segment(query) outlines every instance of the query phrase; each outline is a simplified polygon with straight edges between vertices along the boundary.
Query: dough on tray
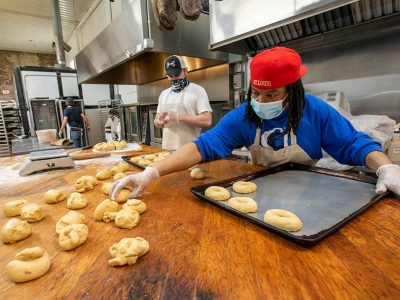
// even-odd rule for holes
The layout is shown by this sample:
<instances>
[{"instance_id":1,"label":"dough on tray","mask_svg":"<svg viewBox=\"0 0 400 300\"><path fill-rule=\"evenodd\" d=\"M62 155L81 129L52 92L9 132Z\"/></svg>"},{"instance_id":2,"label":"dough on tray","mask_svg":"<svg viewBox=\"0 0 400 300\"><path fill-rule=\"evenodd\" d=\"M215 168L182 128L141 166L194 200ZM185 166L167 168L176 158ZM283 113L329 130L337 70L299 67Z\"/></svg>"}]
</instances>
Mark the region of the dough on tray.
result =
<instances>
[{"instance_id":1,"label":"dough on tray","mask_svg":"<svg viewBox=\"0 0 400 300\"><path fill-rule=\"evenodd\" d=\"M43 248L39 247L35 247L31 248L27 248L23 250L15 255L15 259L8 263L6 267L7 273L10 279L15 282L24 282L32 280L40 277L46 273L50 269L51 263L51 259L49 255Z\"/></svg>"}]
</instances>

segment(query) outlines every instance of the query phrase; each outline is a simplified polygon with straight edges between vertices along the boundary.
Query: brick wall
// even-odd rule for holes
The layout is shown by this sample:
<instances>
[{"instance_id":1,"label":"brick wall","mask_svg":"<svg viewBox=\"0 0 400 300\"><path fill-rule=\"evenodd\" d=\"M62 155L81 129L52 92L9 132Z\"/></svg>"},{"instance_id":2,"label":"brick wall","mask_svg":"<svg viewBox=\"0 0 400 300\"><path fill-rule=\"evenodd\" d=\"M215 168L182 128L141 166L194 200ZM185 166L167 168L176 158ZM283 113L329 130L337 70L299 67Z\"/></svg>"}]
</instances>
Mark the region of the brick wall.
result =
<instances>
[{"instance_id":1,"label":"brick wall","mask_svg":"<svg viewBox=\"0 0 400 300\"><path fill-rule=\"evenodd\" d=\"M54 67L56 64L56 56L52 54L45 54L31 53L12 51L0 50L0 99L9 100L16 100L13 81L13 70L15 66L31 66L50 67ZM11 94L5 95L1 92L4 90L9 90Z\"/></svg>"}]
</instances>

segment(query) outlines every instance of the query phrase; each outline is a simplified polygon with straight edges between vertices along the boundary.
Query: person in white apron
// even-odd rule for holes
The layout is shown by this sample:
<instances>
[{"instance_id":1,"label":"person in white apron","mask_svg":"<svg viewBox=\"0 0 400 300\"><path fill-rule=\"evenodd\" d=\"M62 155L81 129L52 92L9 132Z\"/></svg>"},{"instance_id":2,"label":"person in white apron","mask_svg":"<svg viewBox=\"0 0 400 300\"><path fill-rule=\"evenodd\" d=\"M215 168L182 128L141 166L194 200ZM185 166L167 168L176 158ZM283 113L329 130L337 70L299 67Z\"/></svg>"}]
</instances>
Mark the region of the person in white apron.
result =
<instances>
[{"instance_id":1,"label":"person in white apron","mask_svg":"<svg viewBox=\"0 0 400 300\"><path fill-rule=\"evenodd\" d=\"M190 142L194 141L200 134L202 128L210 127L212 119L211 114L212 111L206 91L200 86L194 83L189 82L187 78L187 67L184 61L180 56L172 55L166 59L164 65L167 76L171 84L171 88L164 90L160 95L154 125L159 128L163 128L162 144L162 148L166 150L175 150Z\"/></svg>"},{"instance_id":2,"label":"person in white apron","mask_svg":"<svg viewBox=\"0 0 400 300\"><path fill-rule=\"evenodd\" d=\"M304 163L313 159L322 158L322 149L328 153L338 161L350 165L362 165L376 171L378 178L375 193L382 193L388 190L400 195L400 166L393 164L382 151L380 144L356 129L330 105L314 96L305 94L301 79L307 72L307 68L302 64L300 56L296 51L285 47L275 47L257 54L250 63L250 88L247 101L224 116L216 126L204 133L192 143L186 144L164 160L146 168L143 172L125 177L111 188L111 198L115 199L121 189L127 185L135 188L129 197L137 197L149 183L161 176L185 169L203 161L209 161L229 156L233 149L243 146L249 148L252 163L268 167L273 167L288 162Z\"/></svg>"}]
</instances>

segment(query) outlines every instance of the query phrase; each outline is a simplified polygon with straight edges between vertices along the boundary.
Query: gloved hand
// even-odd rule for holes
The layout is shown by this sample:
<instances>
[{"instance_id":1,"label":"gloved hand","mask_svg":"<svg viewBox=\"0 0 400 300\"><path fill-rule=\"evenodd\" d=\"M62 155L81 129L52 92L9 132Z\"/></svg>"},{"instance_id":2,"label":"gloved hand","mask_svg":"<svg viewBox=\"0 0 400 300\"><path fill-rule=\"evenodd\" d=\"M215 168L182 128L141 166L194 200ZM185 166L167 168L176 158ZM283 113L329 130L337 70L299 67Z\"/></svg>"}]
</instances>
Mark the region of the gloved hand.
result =
<instances>
[{"instance_id":1,"label":"gloved hand","mask_svg":"<svg viewBox=\"0 0 400 300\"><path fill-rule=\"evenodd\" d=\"M60 139L63 138L63 131L60 130L58 134L58 135Z\"/></svg>"},{"instance_id":2,"label":"gloved hand","mask_svg":"<svg viewBox=\"0 0 400 300\"><path fill-rule=\"evenodd\" d=\"M157 116L154 121L154 125L158 128L162 128L164 125L164 118L162 114L161 114Z\"/></svg>"},{"instance_id":3,"label":"gloved hand","mask_svg":"<svg viewBox=\"0 0 400 300\"><path fill-rule=\"evenodd\" d=\"M179 123L179 114L175 112L171 111L163 113L164 119L164 123L168 124L176 122Z\"/></svg>"},{"instance_id":4,"label":"gloved hand","mask_svg":"<svg viewBox=\"0 0 400 300\"><path fill-rule=\"evenodd\" d=\"M124 177L120 181L116 181L113 185L110 192L111 198L112 200L116 199L118 195L122 188L129 186L135 189L128 195L128 199L135 198L141 195L143 191L151 182L159 177L159 172L155 169L151 167L146 167L144 171L136 174Z\"/></svg>"},{"instance_id":5,"label":"gloved hand","mask_svg":"<svg viewBox=\"0 0 400 300\"><path fill-rule=\"evenodd\" d=\"M395 164L387 164L378 168L376 173L378 177L378 179L376 187L376 192L377 194L381 194L389 190L399 195L400 195L400 166L399 166Z\"/></svg>"}]
</instances>

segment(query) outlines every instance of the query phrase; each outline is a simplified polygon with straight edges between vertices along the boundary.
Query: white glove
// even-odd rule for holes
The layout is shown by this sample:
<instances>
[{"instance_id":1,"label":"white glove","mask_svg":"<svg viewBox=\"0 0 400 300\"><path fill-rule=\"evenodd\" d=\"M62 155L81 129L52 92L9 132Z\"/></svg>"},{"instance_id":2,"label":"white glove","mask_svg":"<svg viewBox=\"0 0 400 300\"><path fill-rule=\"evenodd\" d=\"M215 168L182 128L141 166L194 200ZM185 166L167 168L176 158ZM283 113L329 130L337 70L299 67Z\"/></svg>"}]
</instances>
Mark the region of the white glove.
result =
<instances>
[{"instance_id":1,"label":"white glove","mask_svg":"<svg viewBox=\"0 0 400 300\"><path fill-rule=\"evenodd\" d=\"M60 130L59 133L59 137L60 139L63 138L63 131Z\"/></svg>"},{"instance_id":2,"label":"white glove","mask_svg":"<svg viewBox=\"0 0 400 300\"><path fill-rule=\"evenodd\" d=\"M159 178L159 172L155 169L151 167L146 167L144 171L136 174L124 177L120 181L116 181L113 185L110 192L111 198L112 200L116 199L118 195L122 188L129 186L135 189L128 195L128 199L135 198L141 195L142 191L155 179Z\"/></svg>"},{"instance_id":3,"label":"white glove","mask_svg":"<svg viewBox=\"0 0 400 300\"><path fill-rule=\"evenodd\" d=\"M379 178L378 179L376 187L376 192L377 194L381 194L389 190L399 195L400 195L400 166L399 166L395 164L387 164L378 168L376 173Z\"/></svg>"},{"instance_id":4,"label":"white glove","mask_svg":"<svg viewBox=\"0 0 400 300\"><path fill-rule=\"evenodd\" d=\"M174 123L174 122L179 123L179 113L171 111L164 113L164 122L165 124L169 124Z\"/></svg>"}]
</instances>

